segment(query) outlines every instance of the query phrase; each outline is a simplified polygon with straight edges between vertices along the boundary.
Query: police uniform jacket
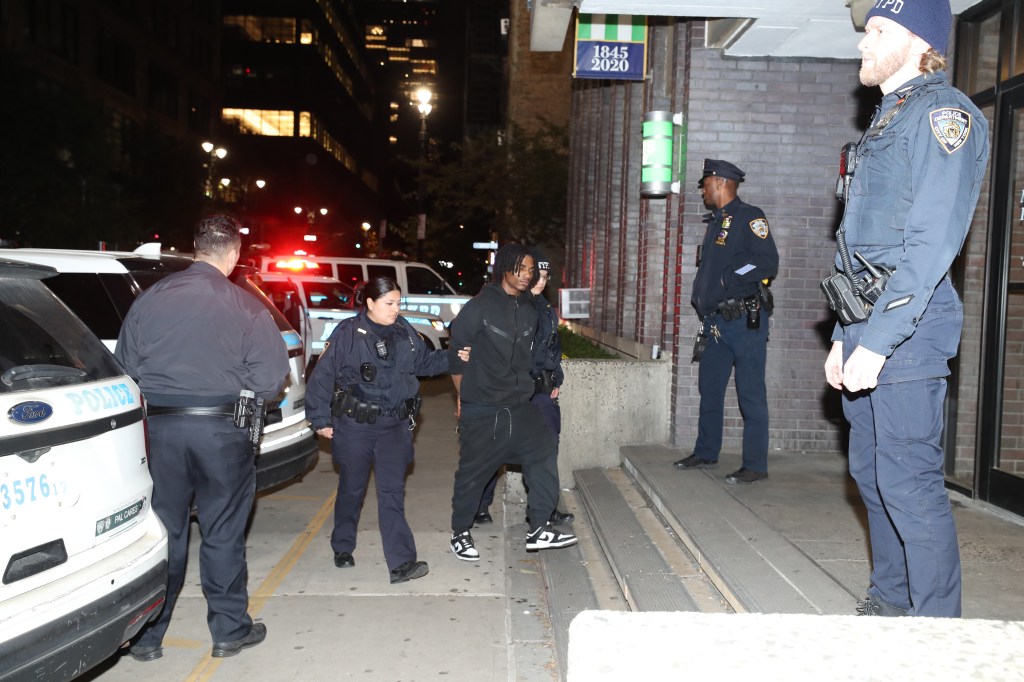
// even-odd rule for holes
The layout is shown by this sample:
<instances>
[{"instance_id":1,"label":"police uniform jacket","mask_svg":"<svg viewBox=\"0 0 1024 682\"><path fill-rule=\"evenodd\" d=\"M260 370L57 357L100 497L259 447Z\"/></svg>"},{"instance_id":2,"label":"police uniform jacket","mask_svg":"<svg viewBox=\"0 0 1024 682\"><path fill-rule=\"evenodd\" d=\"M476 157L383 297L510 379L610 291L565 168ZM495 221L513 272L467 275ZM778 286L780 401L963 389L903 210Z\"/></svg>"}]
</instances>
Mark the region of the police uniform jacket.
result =
<instances>
[{"instance_id":1,"label":"police uniform jacket","mask_svg":"<svg viewBox=\"0 0 1024 682\"><path fill-rule=\"evenodd\" d=\"M737 197L723 207L715 210L707 217L707 227L701 251L701 260L694 282L691 302L701 317L714 312L719 302L731 298L740 299L757 293L759 280L774 278L777 274L779 259L777 249L765 215L760 208L746 203Z\"/></svg>"},{"instance_id":2,"label":"police uniform jacket","mask_svg":"<svg viewBox=\"0 0 1024 682\"><path fill-rule=\"evenodd\" d=\"M452 322L449 355L452 374L462 375L460 393L462 402L493 406L511 406L528 403L534 392L534 382L531 375L534 364L533 349L538 317L536 309L529 299L529 293L513 296L506 293L499 282L493 282L484 286L478 295L469 301ZM458 359L457 350L466 346L471 346L470 362L466 363Z\"/></svg>"},{"instance_id":3,"label":"police uniform jacket","mask_svg":"<svg viewBox=\"0 0 1024 682\"><path fill-rule=\"evenodd\" d=\"M418 393L419 385L418 376L433 376L448 372L448 356L445 350L431 351L407 320L400 315L392 325L379 325L370 320L364 309L355 316L341 321L331 334L306 385L306 416L316 430L332 425L331 404L335 388L353 388L355 395L368 401L376 401L385 412L392 412ZM378 350L380 343L387 349L385 359Z\"/></svg>"},{"instance_id":4,"label":"police uniform jacket","mask_svg":"<svg viewBox=\"0 0 1024 682\"><path fill-rule=\"evenodd\" d=\"M553 386L558 387L563 383L564 375L561 365L561 343L558 331L558 318L551 303L542 294L531 298L538 315L538 321L534 349L534 363L533 376L540 377L542 371L552 372Z\"/></svg>"},{"instance_id":5,"label":"police uniform jacket","mask_svg":"<svg viewBox=\"0 0 1024 682\"><path fill-rule=\"evenodd\" d=\"M289 372L287 348L281 333L266 306L250 294L234 284L212 265L204 262L195 262L187 269L164 278L150 287L132 305L119 334L115 355L130 376L136 380L150 405L188 407L221 405L237 400L240 391L246 388L267 399L276 398Z\"/></svg>"},{"instance_id":6,"label":"police uniform jacket","mask_svg":"<svg viewBox=\"0 0 1024 682\"><path fill-rule=\"evenodd\" d=\"M886 357L913 334L934 293L963 244L973 216L988 158L988 122L967 96L950 85L944 72L919 76L885 96L859 146L842 223L851 259L855 250L874 264L882 264L895 270L868 319L858 345ZM838 324L832 340L842 340L843 332ZM837 253L836 266L843 268ZM855 271L860 262L852 260Z\"/></svg>"}]
</instances>

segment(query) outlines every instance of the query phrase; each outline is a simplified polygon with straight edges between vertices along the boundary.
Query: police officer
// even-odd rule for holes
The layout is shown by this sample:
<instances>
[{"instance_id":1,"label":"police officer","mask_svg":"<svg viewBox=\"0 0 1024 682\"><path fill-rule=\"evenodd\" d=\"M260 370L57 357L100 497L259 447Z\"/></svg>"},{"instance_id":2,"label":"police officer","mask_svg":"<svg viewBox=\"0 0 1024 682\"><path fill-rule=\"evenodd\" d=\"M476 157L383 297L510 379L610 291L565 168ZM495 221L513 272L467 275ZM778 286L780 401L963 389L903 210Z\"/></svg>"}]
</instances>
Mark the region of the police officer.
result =
<instances>
[{"instance_id":1,"label":"police officer","mask_svg":"<svg viewBox=\"0 0 1024 682\"><path fill-rule=\"evenodd\" d=\"M115 354L129 375L137 381L147 402L150 469L154 483L152 507L167 529L169 541L167 600L159 617L147 626L128 652L137 660L148 661L162 657L162 642L185 577L191 507L194 500L201 533L200 577L208 605L207 619L213 642L212 657L229 657L264 640L267 627L249 618L244 534L255 493L254 450L248 427L235 425L234 413L242 389L265 399L276 398L289 372L285 342L266 307L227 278L240 256L240 225L229 216L217 215L200 220L194 235L195 262L187 269L155 283L134 302L120 331Z\"/></svg>"},{"instance_id":2,"label":"police officer","mask_svg":"<svg viewBox=\"0 0 1024 682\"><path fill-rule=\"evenodd\" d=\"M333 331L311 375L306 390L306 414L317 433L332 440L332 456L340 471L331 542L336 567L354 567L357 527L371 469L375 470L380 534L392 584L427 576L428 564L418 560L415 543L404 509L406 472L413 459L413 431L420 401L418 376L433 376L448 372L447 350L430 351L408 321L399 315L401 292L394 280L376 276L357 292L356 303L366 307L353 317L341 321Z\"/></svg>"},{"instance_id":3,"label":"police officer","mask_svg":"<svg viewBox=\"0 0 1024 682\"><path fill-rule=\"evenodd\" d=\"M866 34L858 46L862 56L860 79L865 86L880 86L884 96L872 122L851 158L853 173L846 183L846 207L837 240L840 248L834 263L853 291L871 292L867 297L858 294L855 306L835 305L841 320L832 334L833 346L824 366L827 383L842 391L843 410L850 424L849 467L867 509L872 561L870 586L858 609L863 615L961 616L960 564L957 537L944 482L941 436L948 360L956 354L962 328L962 304L946 273L965 240L977 202L989 154L988 122L970 99L947 83L944 58L952 20L949 0L909 0L897 3L879 2L866 15Z\"/></svg>"},{"instance_id":4,"label":"police officer","mask_svg":"<svg viewBox=\"0 0 1024 682\"><path fill-rule=\"evenodd\" d=\"M528 250L536 263L537 281L530 290L532 303L538 314L538 322L534 342L534 365L531 375L535 384L535 392L531 401L540 411L548 428L556 438L556 445L560 432L560 407L557 400L564 377L561 362L562 355L560 338L558 332L558 317L552 305L544 295L544 291L550 279L551 263L538 247ZM497 473L485 488L475 520L476 524L485 524L493 521L488 509L493 500L498 478ZM560 511L556 508L549 517L552 524L573 523L574 514ZM460 359L468 360L468 356L464 358L460 355Z\"/></svg>"},{"instance_id":5,"label":"police officer","mask_svg":"<svg viewBox=\"0 0 1024 682\"><path fill-rule=\"evenodd\" d=\"M734 368L737 397L744 424L741 468L725 477L727 483L748 484L767 478L768 418L765 372L771 303L766 284L777 275L779 257L763 210L744 202L737 196L738 184L744 180L745 173L731 162L706 158L699 186L706 207L713 211L705 217L707 225L701 251L701 259L694 281L691 302L702 320L694 355L699 364L698 386L701 397L697 440L691 455L674 463L676 469L716 468L722 443L725 394L729 378Z\"/></svg>"}]
</instances>

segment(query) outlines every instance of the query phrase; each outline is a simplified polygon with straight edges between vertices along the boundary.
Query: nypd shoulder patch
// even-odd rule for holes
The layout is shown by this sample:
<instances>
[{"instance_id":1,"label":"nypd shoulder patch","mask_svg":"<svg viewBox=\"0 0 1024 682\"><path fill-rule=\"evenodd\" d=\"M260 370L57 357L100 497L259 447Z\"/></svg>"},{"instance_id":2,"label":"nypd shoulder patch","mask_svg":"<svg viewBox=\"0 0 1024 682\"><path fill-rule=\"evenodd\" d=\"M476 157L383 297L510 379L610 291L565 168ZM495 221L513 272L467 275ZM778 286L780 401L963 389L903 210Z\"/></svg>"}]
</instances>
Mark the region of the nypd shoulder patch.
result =
<instances>
[{"instance_id":1,"label":"nypd shoulder patch","mask_svg":"<svg viewBox=\"0 0 1024 682\"><path fill-rule=\"evenodd\" d=\"M968 140L971 129L971 115L965 111L955 108L940 108L929 113L929 120L933 134L947 154L951 154L962 146Z\"/></svg>"},{"instance_id":2,"label":"nypd shoulder patch","mask_svg":"<svg viewBox=\"0 0 1024 682\"><path fill-rule=\"evenodd\" d=\"M761 239L767 238L769 231L769 226L768 221L764 218L760 218L750 221L749 225L752 232Z\"/></svg>"}]
</instances>

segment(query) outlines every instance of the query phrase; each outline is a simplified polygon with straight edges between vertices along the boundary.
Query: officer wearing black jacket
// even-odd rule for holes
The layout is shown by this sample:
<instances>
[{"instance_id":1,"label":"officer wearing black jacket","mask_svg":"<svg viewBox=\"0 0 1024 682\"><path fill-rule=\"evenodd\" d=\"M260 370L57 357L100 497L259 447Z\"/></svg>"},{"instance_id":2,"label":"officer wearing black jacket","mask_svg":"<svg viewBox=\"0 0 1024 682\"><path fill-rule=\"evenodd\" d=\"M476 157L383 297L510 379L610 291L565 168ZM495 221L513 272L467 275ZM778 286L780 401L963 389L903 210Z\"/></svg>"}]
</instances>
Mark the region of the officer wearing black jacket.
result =
<instances>
[{"instance_id":1,"label":"officer wearing black jacket","mask_svg":"<svg viewBox=\"0 0 1024 682\"><path fill-rule=\"evenodd\" d=\"M167 600L159 617L145 628L128 652L137 660L148 661L162 657L162 642L185 577L191 507L194 499L201 532L200 577L208 605L207 621L213 640L212 657L231 656L264 640L267 627L249 618L244 534L255 494L254 450L249 427L235 425L235 409L243 389L265 399L276 398L289 372L285 342L265 305L227 279L238 259L241 247L240 224L226 215L203 218L194 232L195 262L185 271L168 276L145 291L132 305L120 332L115 353L128 374L137 381L147 401L150 468L154 483L152 507L167 528L169 541Z\"/></svg>"},{"instance_id":2,"label":"officer wearing black jacket","mask_svg":"<svg viewBox=\"0 0 1024 682\"><path fill-rule=\"evenodd\" d=\"M576 543L577 537L556 530L549 521L558 497L557 446L554 435L545 426L538 408L530 402L536 388L531 372L534 366L534 345L538 316L526 293L537 280L535 261L520 243L503 246L495 256L494 272L501 279L484 286L480 293L468 302L453 323L450 353L453 380L459 395L460 456L453 491L451 551L461 560L478 561L480 556L470 532L484 487L502 463L522 464L524 481L528 489L528 518L532 521L526 540L527 551L565 547ZM465 362L457 353L470 346L472 356Z\"/></svg>"},{"instance_id":3,"label":"officer wearing black jacket","mask_svg":"<svg viewBox=\"0 0 1024 682\"><path fill-rule=\"evenodd\" d=\"M372 278L357 294L356 302L366 308L354 317L341 321L329 338L306 386L306 416L318 434L331 439L333 459L340 471L331 542L336 567L353 567L357 528L371 468L376 476L379 526L391 583L400 583L427 575L428 563L417 560L415 541L404 512L406 472L414 457L412 434L420 403L418 376L432 376L447 373L449 365L446 350L430 351L408 321L399 315L401 292L397 284L387 277Z\"/></svg>"},{"instance_id":4,"label":"officer wearing black jacket","mask_svg":"<svg viewBox=\"0 0 1024 682\"><path fill-rule=\"evenodd\" d=\"M701 398L697 440L692 455L674 463L676 469L716 468L722 443L725 394L730 375L735 367L737 396L744 424L741 468L725 477L727 483L748 484L767 478L768 411L765 381L766 355L771 304L765 284L778 273L779 256L766 217L761 209L744 202L736 195L738 186L746 174L731 162L706 158L702 177L698 184L706 207L710 209L691 301L702 321L694 357L700 361L698 383Z\"/></svg>"}]
</instances>

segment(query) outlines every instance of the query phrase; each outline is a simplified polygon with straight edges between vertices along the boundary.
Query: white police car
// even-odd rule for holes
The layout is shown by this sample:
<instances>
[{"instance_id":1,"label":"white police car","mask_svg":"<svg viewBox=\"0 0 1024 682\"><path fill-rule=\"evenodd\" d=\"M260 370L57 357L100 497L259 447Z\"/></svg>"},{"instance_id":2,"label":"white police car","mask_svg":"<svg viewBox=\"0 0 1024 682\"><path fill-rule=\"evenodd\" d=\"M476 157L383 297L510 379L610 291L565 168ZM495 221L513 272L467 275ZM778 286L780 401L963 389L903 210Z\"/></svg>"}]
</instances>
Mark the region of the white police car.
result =
<instances>
[{"instance_id":1,"label":"white police car","mask_svg":"<svg viewBox=\"0 0 1024 682\"><path fill-rule=\"evenodd\" d=\"M327 341L340 320L356 315L353 289L334 278L309 274L294 274L263 272L250 278L261 288L294 328L300 332L305 345L307 372L311 370ZM450 334L439 316L433 314L402 310L400 314L408 321L431 349L447 348Z\"/></svg>"},{"instance_id":2,"label":"white police car","mask_svg":"<svg viewBox=\"0 0 1024 682\"><path fill-rule=\"evenodd\" d=\"M193 260L182 256L161 253L159 244L147 244L133 252L45 249L0 249L0 256L54 267L60 274L44 281L110 349L114 348L122 323L133 301L144 290L167 275L189 267ZM301 476L313 466L319 455L317 438L305 419L304 401L305 387L305 360L302 341L283 316L248 277L255 269L240 266L232 274L232 281L259 299L272 314L285 340L289 355L290 376L281 396L269 404L259 454L256 463L257 489L262 490Z\"/></svg>"},{"instance_id":3,"label":"white police car","mask_svg":"<svg viewBox=\"0 0 1024 682\"><path fill-rule=\"evenodd\" d=\"M39 279L58 274L50 268L0 259L0 409L5 417L0 424L0 680L63 680L78 676L110 656L160 610L166 591L167 538L165 529L151 509L152 485L148 467L140 392L107 349Z\"/></svg>"}]
</instances>

